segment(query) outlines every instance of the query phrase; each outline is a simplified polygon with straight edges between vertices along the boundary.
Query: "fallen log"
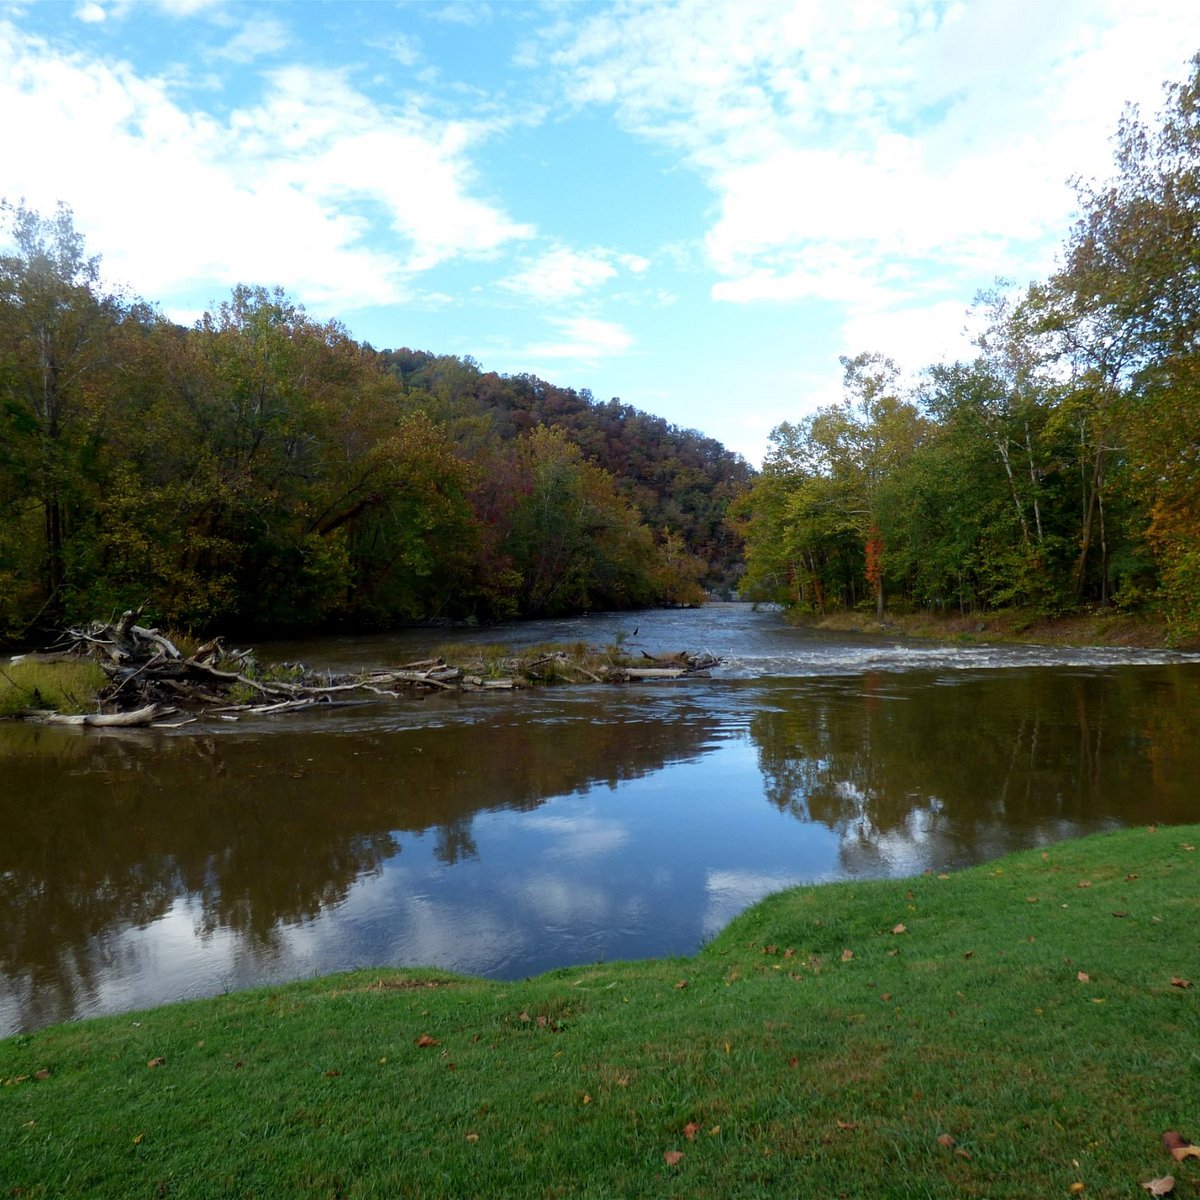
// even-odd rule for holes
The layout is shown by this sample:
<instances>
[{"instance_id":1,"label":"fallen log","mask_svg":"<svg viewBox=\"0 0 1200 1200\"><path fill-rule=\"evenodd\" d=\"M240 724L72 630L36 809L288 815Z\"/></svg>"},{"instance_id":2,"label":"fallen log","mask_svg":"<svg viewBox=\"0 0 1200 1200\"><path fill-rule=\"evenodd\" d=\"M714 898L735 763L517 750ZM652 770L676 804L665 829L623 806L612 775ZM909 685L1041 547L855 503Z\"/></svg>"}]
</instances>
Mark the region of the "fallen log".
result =
<instances>
[{"instance_id":1,"label":"fallen log","mask_svg":"<svg viewBox=\"0 0 1200 1200\"><path fill-rule=\"evenodd\" d=\"M55 712L38 715L37 719L40 723L63 725L99 727L130 727L150 725L161 717L176 712L175 708L165 708L157 704L151 704L139 709L115 713L63 714Z\"/></svg>"}]
</instances>

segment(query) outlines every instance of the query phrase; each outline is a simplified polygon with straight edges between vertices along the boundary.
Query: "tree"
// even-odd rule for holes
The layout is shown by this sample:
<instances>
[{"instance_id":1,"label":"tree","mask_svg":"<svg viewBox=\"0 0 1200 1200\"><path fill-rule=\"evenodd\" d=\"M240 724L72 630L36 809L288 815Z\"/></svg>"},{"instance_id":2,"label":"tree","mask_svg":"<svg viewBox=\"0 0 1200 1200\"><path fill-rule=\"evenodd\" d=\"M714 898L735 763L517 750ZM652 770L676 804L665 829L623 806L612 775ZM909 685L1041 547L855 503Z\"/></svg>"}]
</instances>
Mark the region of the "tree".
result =
<instances>
[{"instance_id":1,"label":"tree","mask_svg":"<svg viewBox=\"0 0 1200 1200\"><path fill-rule=\"evenodd\" d=\"M86 256L83 236L75 230L72 211L61 203L52 217L45 217L21 204L4 202L0 210L14 248L0 256L0 406L4 419L0 440L10 479L9 500L22 492L35 498L41 512L40 585L47 619L63 615L67 574L65 545L73 513L72 501L82 477L76 460L87 440L105 369L109 366L112 333L131 310L119 297L101 293L99 258Z\"/></svg>"},{"instance_id":2,"label":"tree","mask_svg":"<svg viewBox=\"0 0 1200 1200\"><path fill-rule=\"evenodd\" d=\"M1109 368L1106 382L1115 393L1113 423L1118 424L1131 486L1145 514L1145 533L1158 559L1169 614L1182 633L1200 633L1200 556L1194 534L1200 526L1200 451L1196 440L1200 422L1200 53L1193 58L1189 79L1166 87L1167 102L1155 126L1145 123L1135 107L1126 110L1116 137L1116 176L1107 183L1078 186L1083 214L1068 240L1066 265L1051 282L1069 326Z\"/></svg>"}]
</instances>

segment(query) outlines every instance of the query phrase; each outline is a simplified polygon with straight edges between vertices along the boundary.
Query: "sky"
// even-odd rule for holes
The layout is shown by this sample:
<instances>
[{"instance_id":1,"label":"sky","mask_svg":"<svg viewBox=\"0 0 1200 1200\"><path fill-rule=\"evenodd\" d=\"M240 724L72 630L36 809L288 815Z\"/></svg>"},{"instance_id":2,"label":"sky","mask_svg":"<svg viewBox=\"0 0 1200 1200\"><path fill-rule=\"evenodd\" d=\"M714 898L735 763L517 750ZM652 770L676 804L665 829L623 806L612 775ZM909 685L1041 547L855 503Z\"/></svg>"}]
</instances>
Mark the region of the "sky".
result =
<instances>
[{"instance_id":1,"label":"sky","mask_svg":"<svg viewBox=\"0 0 1200 1200\"><path fill-rule=\"evenodd\" d=\"M574 0L427 0L245 3L232 0L0 0L0 196L46 213L65 201L107 278L188 325L240 283L280 286L318 320L336 319L370 345L473 357L484 370L522 374L627 403L718 439L758 466L773 427L842 397L840 355L887 353L908 372L971 353L968 311L977 293L1005 279L1020 287L1053 271L1077 207L1072 181L1111 174L1112 136L1127 101L1151 118L1162 106L1164 82L1184 80L1200 44L1200 5L1193 0L697 0L594 3Z\"/></svg>"}]
</instances>

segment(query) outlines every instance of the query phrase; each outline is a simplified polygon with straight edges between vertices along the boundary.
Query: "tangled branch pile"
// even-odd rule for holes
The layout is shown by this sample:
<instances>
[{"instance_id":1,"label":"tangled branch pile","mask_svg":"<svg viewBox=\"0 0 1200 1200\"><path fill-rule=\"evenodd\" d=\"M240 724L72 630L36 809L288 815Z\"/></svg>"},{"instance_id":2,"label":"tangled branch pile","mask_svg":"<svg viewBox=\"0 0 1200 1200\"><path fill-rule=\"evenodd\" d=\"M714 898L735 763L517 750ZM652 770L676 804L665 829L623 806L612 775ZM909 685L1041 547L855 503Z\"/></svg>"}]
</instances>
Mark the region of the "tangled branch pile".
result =
<instances>
[{"instance_id":1,"label":"tangled branch pile","mask_svg":"<svg viewBox=\"0 0 1200 1200\"><path fill-rule=\"evenodd\" d=\"M183 710L234 719L241 714L274 714L373 696L394 697L413 690L434 691L508 690L544 683L569 681L603 683L680 678L706 674L722 660L710 654L642 655L642 666L623 656L584 647L543 647L524 656L516 655L453 667L440 656L354 675L312 671L300 663L260 667L251 650L228 649L218 637L186 655L160 631L138 624L139 611L128 610L116 621L66 630L57 646L39 657L42 662L87 657L99 663L110 681L97 696L99 712L82 714L36 713L37 720L63 724L122 726L149 725L170 727L190 721L163 721Z\"/></svg>"}]
</instances>

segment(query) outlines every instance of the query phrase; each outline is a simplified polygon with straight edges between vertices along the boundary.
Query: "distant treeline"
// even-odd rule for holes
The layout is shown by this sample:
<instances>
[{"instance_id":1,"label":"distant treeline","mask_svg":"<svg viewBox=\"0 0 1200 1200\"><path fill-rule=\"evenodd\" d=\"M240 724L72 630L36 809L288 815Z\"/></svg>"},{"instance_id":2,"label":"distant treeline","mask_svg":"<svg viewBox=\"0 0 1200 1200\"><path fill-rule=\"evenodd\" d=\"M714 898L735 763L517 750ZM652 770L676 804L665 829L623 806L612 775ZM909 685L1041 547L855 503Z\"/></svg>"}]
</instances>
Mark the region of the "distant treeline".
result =
<instances>
[{"instance_id":1,"label":"distant treeline","mask_svg":"<svg viewBox=\"0 0 1200 1200\"><path fill-rule=\"evenodd\" d=\"M1111 182L1078 185L1081 216L1066 238L1060 269L1013 301L998 293L980 298L978 314L986 318L975 360L930 368L917 388L902 388L895 364L874 354L844 360L846 401L774 430L768 464L739 510L747 545L747 589L752 594L812 607L899 604L960 611L1015 604L1052 614L1091 605L1129 609L1161 605L1179 638L1200 637L1200 54L1186 83L1169 86L1167 103L1155 126L1128 110L1116 137L1116 176Z\"/></svg>"},{"instance_id":2,"label":"distant treeline","mask_svg":"<svg viewBox=\"0 0 1200 1200\"><path fill-rule=\"evenodd\" d=\"M331 627L380 628L426 620L490 619L700 601L706 589L727 589L735 583L741 546L726 522L727 509L754 475L745 461L716 442L614 400L604 404L529 376L486 374L471 360L406 350L379 352L356 341L336 322L318 323L281 292L242 286L192 328L179 327L139 300L107 292L65 205L50 216L5 204L11 252L0 256L0 637L23 638L59 622L91 618L145 603L156 621L181 628L274 632Z\"/></svg>"}]
</instances>

